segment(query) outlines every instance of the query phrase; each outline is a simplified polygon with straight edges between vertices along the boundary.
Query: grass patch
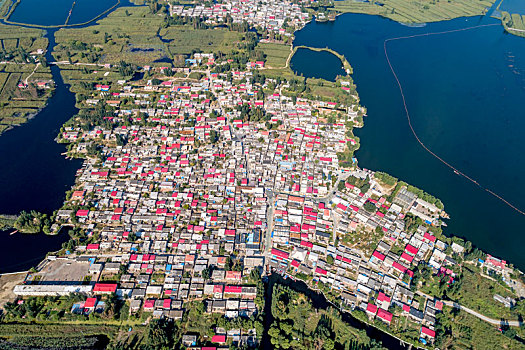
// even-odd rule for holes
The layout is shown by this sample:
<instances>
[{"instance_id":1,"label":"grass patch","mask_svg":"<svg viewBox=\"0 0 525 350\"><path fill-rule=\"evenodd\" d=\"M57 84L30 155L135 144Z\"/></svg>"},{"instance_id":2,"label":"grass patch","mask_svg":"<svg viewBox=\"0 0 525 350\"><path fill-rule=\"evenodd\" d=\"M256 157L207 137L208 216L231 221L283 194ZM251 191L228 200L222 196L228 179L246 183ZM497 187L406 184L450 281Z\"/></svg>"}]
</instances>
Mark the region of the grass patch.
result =
<instances>
[{"instance_id":1,"label":"grass patch","mask_svg":"<svg viewBox=\"0 0 525 350\"><path fill-rule=\"evenodd\" d=\"M487 323L463 311L453 311L449 308L444 308L443 314L438 317L438 336L436 346L442 349L476 349L480 350L505 349L523 349L523 344L500 333L496 326Z\"/></svg>"},{"instance_id":2,"label":"grass patch","mask_svg":"<svg viewBox=\"0 0 525 350\"><path fill-rule=\"evenodd\" d=\"M508 296L515 298L516 296L507 288L496 281L482 276L475 271L473 267L465 266L463 269L463 280L461 286L458 302L486 316L497 319L503 318L510 319L517 319L518 315L510 309L493 299L494 294L498 294L504 297Z\"/></svg>"},{"instance_id":3,"label":"grass patch","mask_svg":"<svg viewBox=\"0 0 525 350\"><path fill-rule=\"evenodd\" d=\"M8 48L15 49L20 47L29 52L38 49L45 49L48 44L48 40L43 37L45 31L34 28L27 28L19 26L8 25L0 24L0 39L2 42L2 47L6 49Z\"/></svg>"},{"instance_id":4,"label":"grass patch","mask_svg":"<svg viewBox=\"0 0 525 350\"><path fill-rule=\"evenodd\" d=\"M265 54L266 58L266 66L273 68L282 68L286 66L286 63L291 51L290 50L290 46L286 44L272 43L263 43L259 42L257 46L258 50L259 49Z\"/></svg>"},{"instance_id":5,"label":"grass patch","mask_svg":"<svg viewBox=\"0 0 525 350\"><path fill-rule=\"evenodd\" d=\"M148 7L124 7L116 10L93 26L82 28L62 28L55 34L57 45L53 54L58 61L69 60L73 62L94 63L92 62L116 64L122 60L139 65L166 65L166 63L154 61L169 58L183 64L183 55L188 55L194 52L219 52L228 53L237 48L237 43L244 39L243 34L222 28L208 29L196 29L191 26L185 26L179 25L164 27L165 22L162 16L151 14Z\"/></svg>"},{"instance_id":6,"label":"grass patch","mask_svg":"<svg viewBox=\"0 0 525 350\"><path fill-rule=\"evenodd\" d=\"M518 36L525 37L525 15L515 14L510 14L507 12L502 12L502 23L507 31L510 33Z\"/></svg>"},{"instance_id":7,"label":"grass patch","mask_svg":"<svg viewBox=\"0 0 525 350\"><path fill-rule=\"evenodd\" d=\"M162 17L150 14L148 7L122 7L109 14L106 18L98 21L96 25L83 28L63 28L56 32L55 36L57 45L53 54L57 60L68 60L68 51L73 62L95 62L116 64L122 60L140 65L148 64L167 55L164 44L156 35L163 21Z\"/></svg>"},{"instance_id":8,"label":"grass patch","mask_svg":"<svg viewBox=\"0 0 525 350\"><path fill-rule=\"evenodd\" d=\"M452 0L444 1L422 0L406 1L408 0L382 0L374 2L363 3L352 0L334 1L334 9L339 12L362 13L374 15L380 15L402 23L422 23L446 20L460 17L482 15L494 2L494 0Z\"/></svg>"},{"instance_id":9,"label":"grass patch","mask_svg":"<svg viewBox=\"0 0 525 350\"><path fill-rule=\"evenodd\" d=\"M166 44L170 54L174 56L182 54L190 54L194 51L199 51L208 53L211 52L215 53L219 52L227 53L236 48L236 44L242 40L242 34L222 28L208 29L195 29L190 26L171 26L160 30L159 35L165 40L171 40Z\"/></svg>"}]
</instances>

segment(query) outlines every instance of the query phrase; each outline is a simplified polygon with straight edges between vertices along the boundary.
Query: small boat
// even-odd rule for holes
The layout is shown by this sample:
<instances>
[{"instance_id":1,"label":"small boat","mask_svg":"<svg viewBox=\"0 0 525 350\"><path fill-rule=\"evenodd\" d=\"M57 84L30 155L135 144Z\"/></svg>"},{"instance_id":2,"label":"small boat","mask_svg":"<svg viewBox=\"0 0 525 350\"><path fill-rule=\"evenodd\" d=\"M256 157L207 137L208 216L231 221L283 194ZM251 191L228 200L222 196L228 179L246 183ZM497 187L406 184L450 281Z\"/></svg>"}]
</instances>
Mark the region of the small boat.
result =
<instances>
[{"instance_id":1,"label":"small boat","mask_svg":"<svg viewBox=\"0 0 525 350\"><path fill-rule=\"evenodd\" d=\"M454 172L456 175L460 175L460 173L456 170L454 170Z\"/></svg>"},{"instance_id":2,"label":"small boat","mask_svg":"<svg viewBox=\"0 0 525 350\"><path fill-rule=\"evenodd\" d=\"M14 230L14 231L9 234L12 235L18 232L18 230Z\"/></svg>"}]
</instances>

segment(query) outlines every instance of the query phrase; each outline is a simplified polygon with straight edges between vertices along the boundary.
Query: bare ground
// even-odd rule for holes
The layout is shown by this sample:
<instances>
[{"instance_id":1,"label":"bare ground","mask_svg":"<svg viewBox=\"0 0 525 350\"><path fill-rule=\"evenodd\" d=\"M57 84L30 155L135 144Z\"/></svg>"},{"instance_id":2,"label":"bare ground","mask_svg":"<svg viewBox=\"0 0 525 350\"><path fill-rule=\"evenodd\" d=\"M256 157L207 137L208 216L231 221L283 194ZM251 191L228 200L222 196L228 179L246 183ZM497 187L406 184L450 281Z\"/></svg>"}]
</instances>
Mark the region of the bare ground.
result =
<instances>
[{"instance_id":1,"label":"bare ground","mask_svg":"<svg viewBox=\"0 0 525 350\"><path fill-rule=\"evenodd\" d=\"M14 300L16 296L13 292L14 286L23 282L27 273L28 272L20 272L20 273L4 275L0 275L0 310L6 302Z\"/></svg>"}]
</instances>

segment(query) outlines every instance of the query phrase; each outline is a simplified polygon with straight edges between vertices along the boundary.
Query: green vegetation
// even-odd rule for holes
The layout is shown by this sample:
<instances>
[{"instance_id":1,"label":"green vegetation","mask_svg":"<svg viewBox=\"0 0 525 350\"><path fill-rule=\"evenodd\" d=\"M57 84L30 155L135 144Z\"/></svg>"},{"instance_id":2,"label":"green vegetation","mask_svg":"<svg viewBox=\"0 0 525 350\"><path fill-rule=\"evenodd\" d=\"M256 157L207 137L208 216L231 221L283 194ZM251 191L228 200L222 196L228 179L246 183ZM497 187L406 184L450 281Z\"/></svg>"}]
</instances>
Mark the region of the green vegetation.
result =
<instances>
[{"instance_id":1,"label":"green vegetation","mask_svg":"<svg viewBox=\"0 0 525 350\"><path fill-rule=\"evenodd\" d=\"M366 193L370 188L370 179L368 176L364 179L361 179L354 176L349 176L346 180L346 182L354 186L359 188L362 193Z\"/></svg>"},{"instance_id":2,"label":"green vegetation","mask_svg":"<svg viewBox=\"0 0 525 350\"><path fill-rule=\"evenodd\" d=\"M8 57L15 57L19 59L19 62L26 62L29 57L29 52L35 52L39 49L46 49L48 45L48 41L47 38L43 37L45 31L37 29L1 24L0 25L0 42L1 54L3 55L1 61Z\"/></svg>"},{"instance_id":3,"label":"green vegetation","mask_svg":"<svg viewBox=\"0 0 525 350\"><path fill-rule=\"evenodd\" d=\"M525 15L515 14L510 14L507 12L502 12L502 23L506 30L510 33L519 36L525 37Z\"/></svg>"},{"instance_id":4,"label":"green vegetation","mask_svg":"<svg viewBox=\"0 0 525 350\"><path fill-rule=\"evenodd\" d=\"M16 215L0 215L0 230L5 230L13 228L16 221L17 217Z\"/></svg>"},{"instance_id":5,"label":"green vegetation","mask_svg":"<svg viewBox=\"0 0 525 350\"><path fill-rule=\"evenodd\" d=\"M272 293L272 303L271 312L275 319L268 332L272 345L278 349L325 349L330 350L335 348L340 349L362 349L371 346L371 341L364 330L355 329L343 321L339 312L332 308L325 310L315 310L310 299L303 294L294 291L288 287L275 283Z\"/></svg>"},{"instance_id":6,"label":"green vegetation","mask_svg":"<svg viewBox=\"0 0 525 350\"><path fill-rule=\"evenodd\" d=\"M481 350L504 349L523 349L523 344L499 332L496 327L485 322L465 312L456 309L444 308L443 313L437 314L437 325L436 334L437 332L436 347L443 349L477 349Z\"/></svg>"},{"instance_id":7,"label":"green vegetation","mask_svg":"<svg viewBox=\"0 0 525 350\"><path fill-rule=\"evenodd\" d=\"M216 53L221 52L226 53L236 49L237 43L242 41L243 34L223 28L209 29L195 29L190 26L185 26L177 25L161 29L159 33L164 40L171 40L166 45L169 52L172 56L183 54L190 54L196 52Z\"/></svg>"},{"instance_id":8,"label":"green vegetation","mask_svg":"<svg viewBox=\"0 0 525 350\"><path fill-rule=\"evenodd\" d=\"M374 15L380 15L402 23L421 23L441 21L460 17L482 15L494 2L494 0L415 0L411 1L407 0L383 0L371 2L359 2L352 0L344 0L340 1L334 1L334 9L339 12L343 12L362 13Z\"/></svg>"},{"instance_id":9,"label":"green vegetation","mask_svg":"<svg viewBox=\"0 0 525 350\"><path fill-rule=\"evenodd\" d=\"M14 224L14 228L18 230L23 233L37 233L42 232L42 230L49 232L51 221L47 215L34 211L29 212L22 211L19 215L17 219Z\"/></svg>"},{"instance_id":10,"label":"green vegetation","mask_svg":"<svg viewBox=\"0 0 525 350\"><path fill-rule=\"evenodd\" d=\"M46 104L47 100L51 95L51 89L38 88L36 82L50 82L52 78L42 53L36 51L46 49L48 42L43 36L42 30L0 24L0 61L9 62L0 65L0 133L12 126L22 124ZM27 80L27 86L19 89L18 84ZM36 65L37 60L43 64Z\"/></svg>"},{"instance_id":11,"label":"green vegetation","mask_svg":"<svg viewBox=\"0 0 525 350\"><path fill-rule=\"evenodd\" d=\"M51 342L59 342L61 338L69 339L75 341L79 340L79 335L86 337L105 335L111 339L115 338L119 330L119 326L106 324L71 324L63 322L59 323L23 323L19 322L17 323L0 323L0 338L5 338L9 340L13 339L14 342L24 341L31 342L38 341L36 337L41 338L49 338ZM0 348L2 347L2 343L0 343ZM39 341L42 342L44 341L41 339Z\"/></svg>"},{"instance_id":12,"label":"green vegetation","mask_svg":"<svg viewBox=\"0 0 525 350\"><path fill-rule=\"evenodd\" d=\"M17 230L22 233L34 234L39 233L43 231L49 233L50 229L51 221L47 214L43 214L35 211L28 212L22 211L18 216L12 215L14 216L0 215L0 229L4 230L7 229L13 228Z\"/></svg>"},{"instance_id":13,"label":"green vegetation","mask_svg":"<svg viewBox=\"0 0 525 350\"><path fill-rule=\"evenodd\" d=\"M395 186L398 180L398 179L386 173L377 171L379 172L375 172L374 176L376 180L388 186Z\"/></svg>"},{"instance_id":14,"label":"green vegetation","mask_svg":"<svg viewBox=\"0 0 525 350\"><path fill-rule=\"evenodd\" d=\"M267 68L285 68L288 63L288 59L291 53L290 45L278 43L263 43L259 42L257 46L258 49L262 50L266 58L266 64Z\"/></svg>"},{"instance_id":15,"label":"green vegetation","mask_svg":"<svg viewBox=\"0 0 525 350\"><path fill-rule=\"evenodd\" d=\"M363 206L365 210L371 213L375 213L377 211L377 207L371 202L367 201Z\"/></svg>"},{"instance_id":16,"label":"green vegetation","mask_svg":"<svg viewBox=\"0 0 525 350\"><path fill-rule=\"evenodd\" d=\"M142 65L149 65L166 66L165 62L154 62L166 58L172 59L175 65L184 67L184 58L195 52L212 52L220 55L234 52L243 47L239 44L247 40L251 33L242 33L224 28L208 28L201 26L180 23L168 17L153 13L148 7L122 7L113 12L93 26L82 28L62 28L55 34L57 45L54 55L58 61L65 60L72 62L115 64L121 61Z\"/></svg>"},{"instance_id":17,"label":"green vegetation","mask_svg":"<svg viewBox=\"0 0 525 350\"><path fill-rule=\"evenodd\" d=\"M92 63L96 62L116 64L123 60L127 62L138 64L148 64L167 55L165 46L157 35L158 30L163 22L163 17L149 13L148 7L128 7L126 8L119 8L100 21L96 25L83 28L63 28L56 32L55 36L57 44L53 54L57 61L68 60L72 62L83 62Z\"/></svg>"},{"instance_id":18,"label":"green vegetation","mask_svg":"<svg viewBox=\"0 0 525 350\"><path fill-rule=\"evenodd\" d=\"M489 317L497 319L503 318L513 320L525 316L525 313L521 313L522 310L512 309L507 308L501 303L493 299L494 294L498 294L504 297L516 298L516 296L501 280L487 276L482 276L478 268L471 265L465 265L462 270L462 284L454 300L464 305Z\"/></svg>"},{"instance_id":19,"label":"green vegetation","mask_svg":"<svg viewBox=\"0 0 525 350\"><path fill-rule=\"evenodd\" d=\"M36 336L15 336L6 341L0 341L0 348L5 349L19 349L19 345L22 349L33 348L72 349L91 349L99 347L105 342L105 337L97 336L72 336L68 337L62 336L58 337Z\"/></svg>"}]
</instances>

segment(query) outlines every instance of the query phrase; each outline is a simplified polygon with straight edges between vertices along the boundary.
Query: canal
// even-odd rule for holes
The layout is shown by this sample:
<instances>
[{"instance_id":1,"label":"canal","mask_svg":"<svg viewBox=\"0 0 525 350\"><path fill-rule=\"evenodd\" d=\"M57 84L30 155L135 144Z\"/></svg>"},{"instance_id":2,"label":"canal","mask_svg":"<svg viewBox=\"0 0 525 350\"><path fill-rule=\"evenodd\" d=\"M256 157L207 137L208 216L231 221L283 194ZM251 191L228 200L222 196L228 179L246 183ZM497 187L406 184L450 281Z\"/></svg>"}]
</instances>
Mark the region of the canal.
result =
<instances>
[{"instance_id":1,"label":"canal","mask_svg":"<svg viewBox=\"0 0 525 350\"><path fill-rule=\"evenodd\" d=\"M273 349L268 332L275 318L272 314L271 309L273 288L275 284L279 284L287 286L293 290L302 293L310 299L314 308L326 310L328 308L333 306L323 295L309 288L306 283L300 280L293 280L289 278L285 278L277 273L273 273L269 276L265 288L264 329L261 344L261 349ZM372 339L382 343L384 347L394 350L408 349L408 347L404 345L396 338L353 317L349 312L341 312L342 320L354 328L366 331L367 335Z\"/></svg>"},{"instance_id":2,"label":"canal","mask_svg":"<svg viewBox=\"0 0 525 350\"><path fill-rule=\"evenodd\" d=\"M55 139L64 123L75 115L79 111L75 106L75 96L64 82L58 66L50 65L52 76L55 83L55 90L46 107L25 124L14 128L0 135L0 214L17 214L23 210L27 211L34 210L49 214L61 207L65 198L66 191L74 184L76 171L81 167L82 159L67 159L63 154L66 150L65 146L57 143ZM0 243L4 251L0 256L0 273L25 270L38 264L48 252L56 251L70 238L64 233L57 236L48 236L42 233L33 235L9 234L12 230L0 232ZM35 11L28 13L21 11L25 14L23 20L28 23L48 25L53 25L54 17L49 17L47 22L43 22L39 12ZM50 42L45 55L47 62L53 62L52 52L55 46L55 33L57 29L48 29L45 35ZM96 5L88 15L96 16L102 8ZM120 1L120 6L134 6L128 0ZM62 6L66 6L67 2L61 1Z\"/></svg>"}]
</instances>

